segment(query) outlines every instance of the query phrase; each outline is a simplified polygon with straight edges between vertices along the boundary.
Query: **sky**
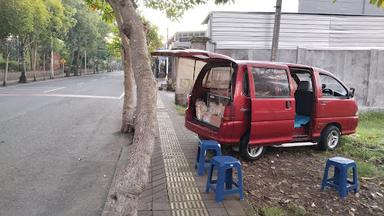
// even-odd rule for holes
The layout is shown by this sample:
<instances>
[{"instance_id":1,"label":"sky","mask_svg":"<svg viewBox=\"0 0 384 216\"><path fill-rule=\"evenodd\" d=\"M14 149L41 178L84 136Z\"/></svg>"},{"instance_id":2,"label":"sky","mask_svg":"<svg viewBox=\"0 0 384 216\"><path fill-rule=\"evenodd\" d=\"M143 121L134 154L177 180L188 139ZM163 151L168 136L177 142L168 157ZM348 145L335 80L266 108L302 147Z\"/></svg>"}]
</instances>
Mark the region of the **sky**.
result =
<instances>
[{"instance_id":1,"label":"sky","mask_svg":"<svg viewBox=\"0 0 384 216\"><path fill-rule=\"evenodd\" d=\"M158 26L160 35L163 37L163 41L165 41L167 37L167 27L168 29L168 37L171 38L174 33L178 31L187 31L206 30L207 26L201 24L208 15L210 11L237 11L270 12L275 11L274 7L276 2L275 0L235 0L235 3L228 4L224 5L215 5L212 0L210 0L207 4L198 6L186 12L183 17L178 20L180 21L172 21L165 16L161 11L151 9L143 8L140 9L145 17L152 23L157 26ZM283 0L282 7L282 12L298 12L298 0Z\"/></svg>"}]
</instances>

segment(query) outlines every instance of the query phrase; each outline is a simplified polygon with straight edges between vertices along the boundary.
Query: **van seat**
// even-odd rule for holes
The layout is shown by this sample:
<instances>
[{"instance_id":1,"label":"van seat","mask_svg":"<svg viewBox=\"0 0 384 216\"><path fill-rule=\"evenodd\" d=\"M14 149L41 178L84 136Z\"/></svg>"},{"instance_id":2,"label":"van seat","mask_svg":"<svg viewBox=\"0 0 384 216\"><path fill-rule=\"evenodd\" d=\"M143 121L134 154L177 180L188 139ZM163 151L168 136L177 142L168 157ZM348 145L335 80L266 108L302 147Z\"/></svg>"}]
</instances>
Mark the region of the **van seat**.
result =
<instances>
[{"instance_id":1,"label":"van seat","mask_svg":"<svg viewBox=\"0 0 384 216\"><path fill-rule=\"evenodd\" d=\"M294 124L294 128L299 128L303 126L304 125L305 125L310 122L310 116L298 115L296 115L295 118Z\"/></svg>"},{"instance_id":2,"label":"van seat","mask_svg":"<svg viewBox=\"0 0 384 216\"><path fill-rule=\"evenodd\" d=\"M301 81L298 85L297 89L294 95L295 95L296 114L308 116L311 116L312 112L313 102L313 96L314 96L313 92L310 87L310 82L308 81Z\"/></svg>"}]
</instances>

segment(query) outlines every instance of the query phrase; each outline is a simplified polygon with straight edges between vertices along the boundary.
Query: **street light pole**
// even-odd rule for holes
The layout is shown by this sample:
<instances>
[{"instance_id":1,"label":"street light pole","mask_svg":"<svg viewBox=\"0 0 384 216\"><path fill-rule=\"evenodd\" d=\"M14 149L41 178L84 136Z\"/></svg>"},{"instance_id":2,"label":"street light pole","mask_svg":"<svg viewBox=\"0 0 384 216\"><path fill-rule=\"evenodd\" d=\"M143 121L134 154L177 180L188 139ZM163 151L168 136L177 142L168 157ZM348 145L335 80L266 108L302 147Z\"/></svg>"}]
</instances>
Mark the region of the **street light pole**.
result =
<instances>
[{"instance_id":1,"label":"street light pole","mask_svg":"<svg viewBox=\"0 0 384 216\"><path fill-rule=\"evenodd\" d=\"M276 7L274 24L273 35L272 43L271 56L271 61L276 61L277 52L279 39L280 25L281 18L281 14L282 0L276 0Z\"/></svg>"},{"instance_id":2,"label":"street light pole","mask_svg":"<svg viewBox=\"0 0 384 216\"><path fill-rule=\"evenodd\" d=\"M84 75L86 75L87 69L87 53L85 49L85 51L84 58L85 56L84 61L84 66L85 64L84 69Z\"/></svg>"},{"instance_id":3,"label":"street light pole","mask_svg":"<svg viewBox=\"0 0 384 216\"><path fill-rule=\"evenodd\" d=\"M168 67L169 61L169 57L166 57L166 67L165 76L165 80L168 80L168 69L169 65ZM168 28L165 30L167 30L166 39L166 49L168 49Z\"/></svg>"},{"instance_id":4,"label":"street light pole","mask_svg":"<svg viewBox=\"0 0 384 216\"><path fill-rule=\"evenodd\" d=\"M53 51L53 38L51 34L51 68L50 68L51 70L50 79L53 79L54 77L54 67L53 69L54 65L54 61L53 56L54 58Z\"/></svg>"}]
</instances>

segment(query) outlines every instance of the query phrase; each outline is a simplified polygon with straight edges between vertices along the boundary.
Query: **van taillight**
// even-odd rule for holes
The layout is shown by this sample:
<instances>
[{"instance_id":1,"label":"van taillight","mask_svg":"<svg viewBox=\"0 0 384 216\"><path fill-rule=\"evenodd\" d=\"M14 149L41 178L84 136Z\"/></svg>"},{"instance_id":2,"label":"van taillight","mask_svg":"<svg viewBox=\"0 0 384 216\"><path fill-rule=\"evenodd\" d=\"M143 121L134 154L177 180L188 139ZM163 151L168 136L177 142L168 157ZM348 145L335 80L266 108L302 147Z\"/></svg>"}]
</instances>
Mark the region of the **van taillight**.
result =
<instances>
[{"instance_id":1,"label":"van taillight","mask_svg":"<svg viewBox=\"0 0 384 216\"><path fill-rule=\"evenodd\" d=\"M187 109L188 109L190 105L191 96L189 93L187 96Z\"/></svg>"}]
</instances>

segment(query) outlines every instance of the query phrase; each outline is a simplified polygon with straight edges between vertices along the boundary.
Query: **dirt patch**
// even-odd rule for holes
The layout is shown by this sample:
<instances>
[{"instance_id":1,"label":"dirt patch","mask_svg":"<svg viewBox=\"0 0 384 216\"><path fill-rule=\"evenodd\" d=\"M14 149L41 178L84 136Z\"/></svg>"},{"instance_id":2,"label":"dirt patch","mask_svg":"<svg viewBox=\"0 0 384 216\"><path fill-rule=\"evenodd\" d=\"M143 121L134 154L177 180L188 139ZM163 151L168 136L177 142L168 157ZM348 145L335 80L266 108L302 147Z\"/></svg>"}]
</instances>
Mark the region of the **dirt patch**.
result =
<instances>
[{"instance_id":1,"label":"dirt patch","mask_svg":"<svg viewBox=\"0 0 384 216\"><path fill-rule=\"evenodd\" d=\"M320 187L326 160L331 155L315 150L315 147L301 147L299 148L269 148L265 155L260 160L250 163L242 162L244 171L244 182L246 197L255 209L259 210L265 207L276 207L281 208L287 212L292 212L292 206L297 207L300 211L304 208L305 215L384 215L384 178L364 179L360 179L360 190L357 194L350 192L347 198L342 200L334 189L327 189L321 192ZM294 212L293 215L298 215Z\"/></svg>"}]
</instances>

